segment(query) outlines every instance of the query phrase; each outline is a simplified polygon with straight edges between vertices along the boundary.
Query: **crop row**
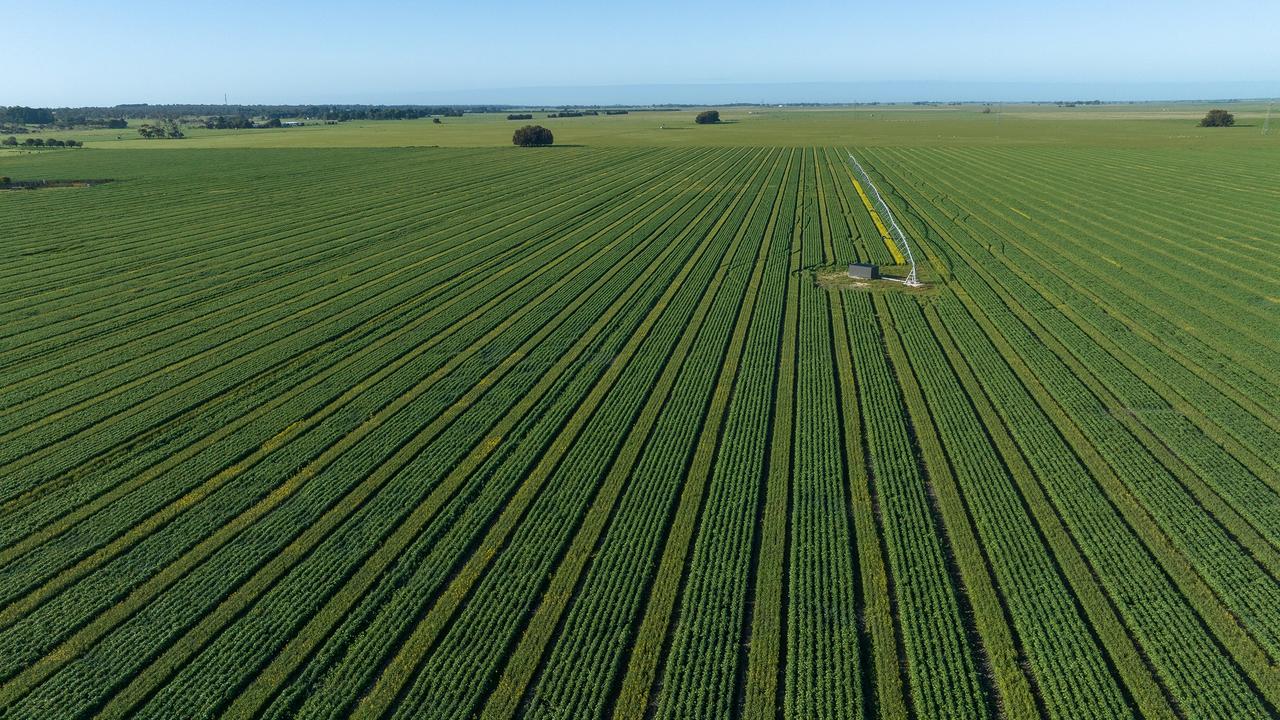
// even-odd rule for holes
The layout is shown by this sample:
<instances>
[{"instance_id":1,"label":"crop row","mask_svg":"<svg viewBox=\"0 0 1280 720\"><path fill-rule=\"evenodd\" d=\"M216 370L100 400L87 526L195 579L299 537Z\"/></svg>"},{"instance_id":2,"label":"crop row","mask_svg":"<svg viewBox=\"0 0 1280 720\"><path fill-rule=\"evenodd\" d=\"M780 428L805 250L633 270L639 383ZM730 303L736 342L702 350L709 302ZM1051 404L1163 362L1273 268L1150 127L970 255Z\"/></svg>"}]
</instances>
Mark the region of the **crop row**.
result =
<instances>
[{"instance_id":1,"label":"crop row","mask_svg":"<svg viewBox=\"0 0 1280 720\"><path fill-rule=\"evenodd\" d=\"M879 510L879 518L895 589L897 611L906 659L909 696L916 711L934 717L970 717L981 714L983 703L977 667L967 641L955 591L946 569L941 539L930 513L926 489L905 421L906 411L886 358L881 332L870 297L864 294L850 294L843 298L848 329Z\"/></svg>"},{"instance_id":2,"label":"crop row","mask_svg":"<svg viewBox=\"0 0 1280 720\"><path fill-rule=\"evenodd\" d=\"M637 625L646 591L647 568L654 564L671 527L698 507L678 497L684 483L696 484L707 471L710 444L714 443L743 348L742 335L732 330L745 328L756 302L769 247L764 230L778 201L778 185L789 153L775 153L770 169L756 180L753 202L741 204L747 215L732 218L728 227L737 224L738 254L726 268L728 292L718 297L674 387L650 440L632 470L620 457L614 468L631 472L626 488L581 580L563 563L485 708L486 717L509 717L518 709L535 716L558 713L604 715L609 689L616 686L625 656L616 639ZM546 648L559 617L564 617L554 648ZM560 588L571 588L576 580L580 589L571 595ZM528 692L535 670L538 674L534 690ZM570 550L569 557L586 559Z\"/></svg>"},{"instance_id":3,"label":"crop row","mask_svg":"<svg viewBox=\"0 0 1280 720\"><path fill-rule=\"evenodd\" d=\"M399 695L393 716L415 716L441 704L463 708L479 700L473 678L496 670L502 646L519 627L518 622L536 603L555 564L562 559L593 498L609 507L627 473L607 473L625 451L626 439L643 444L725 276L716 270L734 256L733 232L723 229L735 210L735 200L745 194L751 183L745 180L719 190L695 219L681 230L678 238L697 237L701 251L664 292L664 297L618 357L617 383L595 403L584 402L556 441L574 438L573 446L545 455L522 483L522 493L544 486L545 490L532 498L521 524L510 528L498 521L441 597L401 647L356 714L377 714ZM761 154L742 172L758 172L764 159ZM482 576L492 552L505 547ZM504 509L504 517L514 517L514 502Z\"/></svg>"},{"instance_id":4,"label":"crop row","mask_svg":"<svg viewBox=\"0 0 1280 720\"><path fill-rule=\"evenodd\" d=\"M1050 390L1063 390L1062 401L1083 435L1096 448L1168 536L1243 623L1275 657L1275 617L1273 611L1280 599L1267 597L1279 586L1264 571L1274 550L1260 539L1248 545L1251 532L1231 511L1221 508L1210 514L1217 498L1211 494L1194 495L1197 479L1184 471L1168 457L1161 457L1162 443L1149 436L1144 444L1142 428L1127 414L1108 413L1100 404L1114 406L1140 398L1139 391L1149 389L1136 377L1113 371L1108 374L1107 362L1112 357L1085 339L1057 339L1076 327L1058 313L1040 313L1033 318L1023 309L1034 305L1034 289L1005 275L1002 284L1014 286L1011 292L1024 291L1023 296L1003 297L997 302L1022 316L1031 329L1038 325L1057 326L1056 335L1040 334L1041 347L1054 351L1054 360L1043 350L1036 361L1040 378L1048 378ZM1196 435L1184 433L1170 438L1166 424L1153 423L1153 429L1166 443L1195 447ZM1253 551L1261 568L1235 543L1245 542ZM1093 374L1103 378L1088 390L1081 384ZM1106 398L1110 387L1122 394L1118 399ZM1214 520L1225 524L1231 534L1226 534ZM1087 365L1074 358L1081 354Z\"/></svg>"},{"instance_id":5,"label":"crop row","mask_svg":"<svg viewBox=\"0 0 1280 720\"><path fill-rule=\"evenodd\" d=\"M0 438L0 714L18 717L653 717L1269 718L1280 708L1280 540L1275 345L1258 293L1272 293L1280 258L1258 249L1275 209L1256 158L1230 155L1228 187L1189 190L1179 178L1201 159L1074 149L868 149L858 151L936 280L924 292L883 285L839 290L816 285L812 270L848 261L897 262L841 148L566 149L563 155L483 150L337 153L331 166L353 175L351 193L332 193L332 174L311 152L277 153L291 177L250 193L263 159L238 153L199 183L178 167L126 157L137 178L88 193L15 198L20 230L2 252L28 271L0 270L0 314L5 412ZM62 202L83 212L62 222L45 217ZM1238 213L1222 212L1224 193L1238 195Z\"/></svg>"},{"instance_id":6,"label":"crop row","mask_svg":"<svg viewBox=\"0 0 1280 720\"><path fill-rule=\"evenodd\" d=\"M277 452L268 457L264 463L255 466L251 475L255 475L263 478L263 481L269 482L272 475L272 471L279 472L279 458L284 458ZM406 395L405 392L408 388L399 384L385 383L376 387L381 390L384 386L386 392L389 393L388 398L395 398L397 403L402 406L412 399L412 395ZM260 495L262 493L246 493L244 485L246 477L240 477L235 479L235 488L219 494L229 499L247 498L251 499ZM309 433L302 436L299 442L295 442L284 446L284 450L289 451L297 450L301 441L309 441L314 437L318 435L322 438L327 436L324 433ZM417 368L411 364L405 367L405 372L400 375L410 380L416 375L411 371L423 372L423 370ZM359 396L356 400L363 402L375 402L377 397L366 391ZM464 377L454 381L453 386L463 388L467 387L467 382ZM452 357L454 353L449 352L446 344L445 352L441 353L442 359ZM384 434L389 438L395 438L396 434L393 427ZM209 506L208 502L195 506L199 509L205 509ZM322 429L327 426L335 425L327 422L320 425L318 429ZM418 377L424 377L429 380L432 376L428 371L425 375L418 375ZM538 325L536 316L529 324L535 327ZM498 358L502 358L502 355L496 355L490 363L496 363ZM424 389L430 385L425 384L426 379L418 385ZM484 366L482 365L472 369L468 372L473 372L478 369L482 371ZM174 526L170 525L165 527L165 531L171 530ZM605 263L609 262L607 256L600 262ZM334 428L334 430L343 426L339 422ZM353 418L359 415L353 417L348 411L345 416ZM569 295L563 299L568 301L573 295ZM292 466L305 470L305 468L300 468L300 464L296 464ZM436 377L443 377L443 374L437 372ZM323 448L325 445L318 445L317 448ZM553 273L550 279L556 279ZM337 453L330 452L331 457ZM450 392L459 392L457 389ZM452 363L457 366L460 363ZM404 417L412 417L410 414ZM335 416L340 420L341 416ZM377 405L371 406L376 409ZM466 368L468 366L464 365L462 367ZM520 306L516 305L513 309ZM301 477L296 474L295 477Z\"/></svg>"},{"instance_id":7,"label":"crop row","mask_svg":"<svg viewBox=\"0 0 1280 720\"><path fill-rule=\"evenodd\" d=\"M398 341L403 349L399 352L408 352L408 355L400 355L393 364L398 366L402 366L412 359L421 355L428 350L435 350L437 359L433 362L448 362L456 366L461 358L455 355L457 351L449 352L446 344L442 353L440 348L433 348L427 345L422 345L415 340L423 330L439 333L441 329L446 329L448 325L442 325L436 326L440 329L432 330L430 325L423 326L421 319L429 319L436 316L437 313L443 310L447 310L449 306L455 302L469 299L467 293L460 293L452 297L450 301L434 308L429 312L416 319L387 337L398 335ZM469 308L470 312L462 319L485 317L489 316L488 310L492 307L495 301L503 299L501 294L487 303L481 303L478 305L473 305ZM297 416L305 419L304 426L314 424L325 417L328 413L316 414L312 411ZM148 482L145 487L145 493L147 497L153 498L157 496L159 488L157 484L153 482ZM590 254L597 249L591 248L589 240L583 240L579 239L580 248L579 252ZM125 515L125 513L121 513L119 509L115 508L108 517L113 521L117 522L128 519L117 517L117 515ZM22 557L20 561L23 565L30 565L43 553L38 553L34 556ZM379 343L373 343L368 345L360 346L362 351L366 353L379 349ZM258 442L265 442L269 441L273 444L279 444L284 438L277 438L273 439L268 435ZM343 378L349 382L355 382L355 378L349 375L344 375L335 379L340 382ZM291 425L289 429L290 433L294 434L305 428L302 426L295 426ZM482 333L486 328L482 325L476 325L477 332L469 337L475 337ZM207 449L223 451L227 449L226 444L220 443L218 446ZM449 337L448 332L444 335L440 337L442 341ZM104 527L100 523L95 525L95 529ZM482 286L483 288L492 289L494 285ZM340 396L343 394L341 389L335 389ZM367 381L361 379L357 384L362 384ZM175 479L175 475L168 475L167 478ZM334 406L330 405L335 410L342 405ZM126 524L116 526L120 527L130 527ZM219 481L224 481L229 478L222 477ZM412 314L408 314L405 319L412 317ZM255 448L260 446L255 444L250 446ZM277 400L282 396L274 396ZM254 413L250 413L249 417L253 417ZM44 507L45 503L41 503L40 507ZM314 378L310 378L307 382L309 383ZM215 417L214 419L215 423L219 418ZM216 471L213 477L218 477ZM201 492L207 494L207 489ZM465 345L458 348L460 351ZM516 289L521 285L515 285ZM505 295L511 295L508 291ZM100 513L100 515L106 515L106 513ZM519 269L518 265L514 269ZM430 359L430 355L428 357L424 359ZM464 334L463 338L468 337ZM168 497L177 497L171 495ZM520 307L517 303L516 307ZM104 520L108 518L100 518Z\"/></svg>"},{"instance_id":8,"label":"crop row","mask_svg":"<svg viewBox=\"0 0 1280 720\"><path fill-rule=\"evenodd\" d=\"M794 152L776 188L778 197L762 236L768 241L759 299L753 311L743 351L742 370L726 412L724 436L711 466L700 516L693 520L675 555L665 554L659 576L668 581L656 589L624 682L618 707L626 717L639 718L652 697L657 699L657 717L728 714L739 701L737 687L745 658L742 651L744 629L750 621L748 595L759 554L752 552L759 523L766 469L774 374L778 372L778 342L790 259L793 255L792 230L796 206L794 190L804 161Z\"/></svg>"},{"instance_id":9,"label":"crop row","mask_svg":"<svg viewBox=\"0 0 1280 720\"><path fill-rule=\"evenodd\" d=\"M1081 413L1076 402L1082 398L1077 389L1075 397L1059 395L1066 404L1041 405L1052 415L1056 415L1055 424L1073 446L1073 453L1078 453L1088 463L1091 473L1102 482L1102 495L1119 504L1129 522L1143 529L1152 522L1140 509L1137 514L1128 511L1132 500L1118 488L1119 480L1098 452L1109 454L1114 452L1114 446L1107 445L1118 437L1114 434L1108 437L1094 435L1095 441L1102 447L1097 447L1086 438L1077 422L1088 422L1092 419L1088 413ZM1015 324L1014 313L1020 310L1016 305L991 293L981 275L973 272L978 266L969 265L957 266L957 277L966 281L965 286L967 292L961 298L971 297L997 323L998 331L992 330L985 333L997 342L1014 342L1019 351L1031 354L1027 356L1037 367L1036 375L1023 377L1045 378L1052 365L1048 365L1050 358L1047 348L1038 340L1031 340L1026 329ZM1160 605L1148 602L1147 608L1173 613L1173 618L1186 611L1178 598L1183 592L1201 608L1200 616L1224 637L1233 654L1239 652L1242 659L1251 657L1254 652L1239 635L1221 622L1216 614L1205 605L1204 589L1195 578L1186 576L1186 570L1176 571L1179 561L1168 553L1174 551L1165 544L1164 536L1158 531L1152 532L1144 529L1141 534L1148 546L1155 550L1163 568L1179 581L1179 589ZM1215 692L1212 696L1205 694L1199 680L1204 672L1194 672L1190 675L1172 678L1166 676L1179 702L1191 702L1182 692L1190 686L1177 687L1177 683L1192 683L1202 689L1194 691L1196 700L1204 703L1211 697L1221 700L1231 696ZM1060 373L1051 375L1044 387L1051 393L1065 393L1071 386L1074 376ZM1199 659L1209 667L1218 666L1214 672L1226 673L1222 683L1229 684L1230 671L1221 667L1222 657L1210 652ZM1167 631L1167 620L1148 627L1150 632L1155 632L1158 626L1162 635ZM1265 670L1251 671L1257 683L1265 684ZM1140 552L1127 558L1128 563L1136 562L1145 554ZM1154 648L1148 646L1145 651L1156 661L1158 654ZM1130 617L1129 622L1152 622L1151 618ZM1187 671L1166 667L1162 672L1177 674ZM1176 656L1180 662L1187 662L1190 656L1184 653ZM1147 593L1157 589L1159 585L1149 585L1143 588ZM1122 590L1115 586L1108 586L1113 596ZM1121 608L1130 607L1128 602L1116 599ZM1090 497L1098 491L1085 491L1080 497ZM1126 587L1124 592L1133 592L1138 588ZM1023 322L1033 322L1031 318L1024 315ZM935 223L931 226L936 232L941 226ZM1117 462L1119 457L1112 455L1111 462ZM926 212L924 203L917 206ZM1098 569L1099 575L1107 575ZM960 247L952 243L953 249Z\"/></svg>"}]
</instances>

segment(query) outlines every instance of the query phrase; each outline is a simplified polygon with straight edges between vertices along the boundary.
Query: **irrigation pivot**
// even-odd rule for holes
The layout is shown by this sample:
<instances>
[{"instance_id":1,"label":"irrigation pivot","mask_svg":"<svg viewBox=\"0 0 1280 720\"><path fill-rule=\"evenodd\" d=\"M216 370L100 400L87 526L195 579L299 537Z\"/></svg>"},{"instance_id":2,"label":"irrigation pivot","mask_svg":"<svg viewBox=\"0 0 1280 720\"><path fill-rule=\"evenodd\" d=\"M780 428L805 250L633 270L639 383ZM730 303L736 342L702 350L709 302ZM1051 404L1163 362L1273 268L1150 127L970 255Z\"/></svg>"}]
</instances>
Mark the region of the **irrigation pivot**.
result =
<instances>
[{"instance_id":1,"label":"irrigation pivot","mask_svg":"<svg viewBox=\"0 0 1280 720\"><path fill-rule=\"evenodd\" d=\"M853 154L849 152L849 157L861 184L869 190L877 211L887 221L893 241L897 244L910 265L910 270L908 276L903 282L907 285L913 287L922 286L917 277L916 264L908 240L898 224L891 211L881 196L874 183Z\"/></svg>"}]
</instances>

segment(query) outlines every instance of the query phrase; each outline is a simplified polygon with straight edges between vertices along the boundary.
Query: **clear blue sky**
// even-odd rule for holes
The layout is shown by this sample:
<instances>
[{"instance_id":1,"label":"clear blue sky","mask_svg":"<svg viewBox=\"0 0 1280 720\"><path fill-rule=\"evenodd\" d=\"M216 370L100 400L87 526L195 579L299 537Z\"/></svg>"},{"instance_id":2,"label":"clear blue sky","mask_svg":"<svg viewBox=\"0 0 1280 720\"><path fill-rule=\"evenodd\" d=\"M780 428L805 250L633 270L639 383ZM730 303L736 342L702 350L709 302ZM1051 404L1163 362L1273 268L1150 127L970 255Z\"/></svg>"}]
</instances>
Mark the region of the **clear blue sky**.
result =
<instances>
[{"instance_id":1,"label":"clear blue sky","mask_svg":"<svg viewBox=\"0 0 1280 720\"><path fill-rule=\"evenodd\" d=\"M608 2L500 2L489 0L439 2L219 1L168 3L54 1L10 3L3 11L5 72L0 80L0 105L106 105L127 102L221 102L224 92L238 103L364 102L657 102L666 95L679 102L746 100L1054 99L1072 94L1103 99L1256 96L1280 94L1280 0L1116 0L1049 3L1013 0L902 2L675 2L667 0Z\"/></svg>"}]
</instances>

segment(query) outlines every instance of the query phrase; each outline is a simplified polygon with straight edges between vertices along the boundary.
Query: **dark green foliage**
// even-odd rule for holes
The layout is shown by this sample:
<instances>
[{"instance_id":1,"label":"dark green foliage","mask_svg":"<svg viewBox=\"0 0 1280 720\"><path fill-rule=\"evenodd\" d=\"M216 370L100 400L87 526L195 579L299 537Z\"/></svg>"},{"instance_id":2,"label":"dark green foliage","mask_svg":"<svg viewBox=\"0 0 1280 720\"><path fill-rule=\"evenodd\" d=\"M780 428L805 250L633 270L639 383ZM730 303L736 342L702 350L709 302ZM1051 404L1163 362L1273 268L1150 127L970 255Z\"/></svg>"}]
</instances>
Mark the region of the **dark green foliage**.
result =
<instances>
[{"instance_id":1,"label":"dark green foliage","mask_svg":"<svg viewBox=\"0 0 1280 720\"><path fill-rule=\"evenodd\" d=\"M1235 122L1234 115L1226 110L1218 109L1211 109L1199 123L1199 127L1229 127L1233 126Z\"/></svg>"},{"instance_id":2,"label":"dark green foliage","mask_svg":"<svg viewBox=\"0 0 1280 720\"><path fill-rule=\"evenodd\" d=\"M254 123L247 116L241 115L228 117L220 116L211 117L205 120L205 129L248 129L254 127Z\"/></svg>"},{"instance_id":3,"label":"dark green foliage","mask_svg":"<svg viewBox=\"0 0 1280 720\"><path fill-rule=\"evenodd\" d=\"M530 113L519 113L515 114L508 114L507 117L508 120L528 120L533 119L533 115Z\"/></svg>"},{"instance_id":4,"label":"dark green foliage","mask_svg":"<svg viewBox=\"0 0 1280 720\"><path fill-rule=\"evenodd\" d=\"M708 110L699 113L695 118L695 122L699 124L712 124L721 122L718 110Z\"/></svg>"},{"instance_id":5,"label":"dark green foliage","mask_svg":"<svg viewBox=\"0 0 1280 720\"><path fill-rule=\"evenodd\" d=\"M176 120L163 120L158 125L144 124L138 128L139 135L145 139L179 139L185 137Z\"/></svg>"},{"instance_id":6,"label":"dark green foliage","mask_svg":"<svg viewBox=\"0 0 1280 720\"><path fill-rule=\"evenodd\" d=\"M98 125L130 118L144 120L159 117L208 116L232 114L245 116L296 117L338 121L353 120L397 120L426 118L434 115L461 116L464 110L475 112L493 112L506 111L508 106L494 105L440 106L418 105L240 105L166 104L156 105L142 103L138 104L123 104L110 107L45 108L9 107L0 106L0 121L22 124L59 124ZM127 126L106 124L108 128L119 129Z\"/></svg>"},{"instance_id":7,"label":"dark green foliage","mask_svg":"<svg viewBox=\"0 0 1280 720\"><path fill-rule=\"evenodd\" d=\"M517 129L513 135L513 144L524 147L541 146L547 146L553 144L554 139L551 131L544 127L537 125L527 125Z\"/></svg>"},{"instance_id":8,"label":"dark green foliage","mask_svg":"<svg viewBox=\"0 0 1280 720\"><path fill-rule=\"evenodd\" d=\"M63 148L64 147L72 148L83 147L83 142L75 140L70 140L34 138L26 138L21 145L28 147ZM1 142L0 145L11 146L18 146L16 138L10 137Z\"/></svg>"},{"instance_id":9,"label":"dark green foliage","mask_svg":"<svg viewBox=\"0 0 1280 720\"><path fill-rule=\"evenodd\" d=\"M46 108L33 108L21 106L0 108L0 121L23 124L49 124L54 122L54 116L52 111Z\"/></svg>"}]
</instances>

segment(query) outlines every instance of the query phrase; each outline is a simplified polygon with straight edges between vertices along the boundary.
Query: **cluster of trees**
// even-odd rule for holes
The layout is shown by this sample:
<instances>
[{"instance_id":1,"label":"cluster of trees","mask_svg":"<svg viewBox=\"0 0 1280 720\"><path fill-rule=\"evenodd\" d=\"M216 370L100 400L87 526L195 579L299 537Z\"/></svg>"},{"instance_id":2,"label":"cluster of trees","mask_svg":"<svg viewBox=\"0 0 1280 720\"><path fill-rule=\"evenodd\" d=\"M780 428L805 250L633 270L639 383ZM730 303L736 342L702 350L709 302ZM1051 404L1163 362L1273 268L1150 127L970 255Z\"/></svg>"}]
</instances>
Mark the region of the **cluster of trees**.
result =
<instances>
[{"instance_id":1,"label":"cluster of trees","mask_svg":"<svg viewBox=\"0 0 1280 720\"><path fill-rule=\"evenodd\" d=\"M1235 123L1235 119L1233 114L1223 109L1211 109L1199 123L1199 127L1232 127Z\"/></svg>"},{"instance_id":2,"label":"cluster of trees","mask_svg":"<svg viewBox=\"0 0 1280 720\"><path fill-rule=\"evenodd\" d=\"M86 127L113 129L122 129L128 127L128 120L120 117L88 117L83 115L69 114L62 111L56 111L54 126L63 128Z\"/></svg>"},{"instance_id":3,"label":"cluster of trees","mask_svg":"<svg viewBox=\"0 0 1280 720\"><path fill-rule=\"evenodd\" d=\"M103 127L114 129L127 127L127 122L124 118L112 115L96 115L92 116L69 109L34 108L22 106L12 106L8 107L0 107L0 124L29 125L56 125L68 127L77 125Z\"/></svg>"},{"instance_id":4,"label":"cluster of trees","mask_svg":"<svg viewBox=\"0 0 1280 720\"><path fill-rule=\"evenodd\" d=\"M0 141L0 145L12 147L20 145L26 147L45 147L52 148L59 147L78 148L83 146L83 142L71 139L63 140L57 139L27 138L20 143L15 136L8 136L4 140Z\"/></svg>"},{"instance_id":5,"label":"cluster of trees","mask_svg":"<svg viewBox=\"0 0 1280 720\"><path fill-rule=\"evenodd\" d=\"M513 136L513 144L521 147L546 146L553 144L554 139L551 131L543 126L537 125L526 125L516 130Z\"/></svg>"},{"instance_id":6,"label":"cluster of trees","mask_svg":"<svg viewBox=\"0 0 1280 720\"><path fill-rule=\"evenodd\" d=\"M22 106L0 107L0 121L12 123L29 125L44 124L52 124L55 120L54 112L47 108L34 108Z\"/></svg>"},{"instance_id":7,"label":"cluster of trees","mask_svg":"<svg viewBox=\"0 0 1280 720\"><path fill-rule=\"evenodd\" d=\"M697 114L694 121L698 124L712 124L720 122L720 116L718 110L707 110Z\"/></svg>"},{"instance_id":8,"label":"cluster of trees","mask_svg":"<svg viewBox=\"0 0 1280 720\"><path fill-rule=\"evenodd\" d=\"M628 114L629 110L606 110L606 115L623 115Z\"/></svg>"},{"instance_id":9,"label":"cluster of trees","mask_svg":"<svg viewBox=\"0 0 1280 720\"><path fill-rule=\"evenodd\" d=\"M259 123L244 115L226 116L219 115L204 119L203 124L206 129L246 129L279 128L284 125L279 117L271 117Z\"/></svg>"},{"instance_id":10,"label":"cluster of trees","mask_svg":"<svg viewBox=\"0 0 1280 720\"><path fill-rule=\"evenodd\" d=\"M249 118L243 115L227 116L220 115L207 118L204 122L205 129L247 129L255 127L254 122Z\"/></svg>"},{"instance_id":11,"label":"cluster of trees","mask_svg":"<svg viewBox=\"0 0 1280 720\"><path fill-rule=\"evenodd\" d=\"M179 139L185 137L176 120L162 120L161 122L155 125L143 123L138 129L139 135L145 139Z\"/></svg>"},{"instance_id":12,"label":"cluster of trees","mask_svg":"<svg viewBox=\"0 0 1280 720\"><path fill-rule=\"evenodd\" d=\"M549 118L567 118L572 117L595 116L599 115L598 111L590 110L585 111L561 111L557 113L551 113L546 116Z\"/></svg>"},{"instance_id":13,"label":"cluster of trees","mask_svg":"<svg viewBox=\"0 0 1280 720\"><path fill-rule=\"evenodd\" d=\"M508 120L529 120L533 119L533 115L530 113L518 113L514 114L508 114L507 117Z\"/></svg>"}]
</instances>

